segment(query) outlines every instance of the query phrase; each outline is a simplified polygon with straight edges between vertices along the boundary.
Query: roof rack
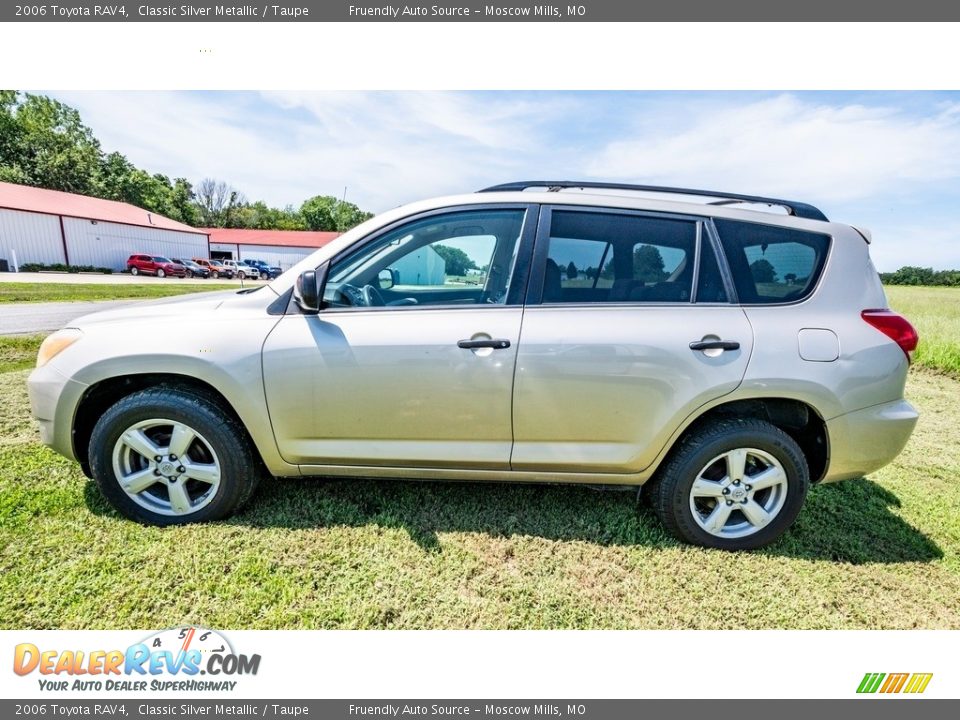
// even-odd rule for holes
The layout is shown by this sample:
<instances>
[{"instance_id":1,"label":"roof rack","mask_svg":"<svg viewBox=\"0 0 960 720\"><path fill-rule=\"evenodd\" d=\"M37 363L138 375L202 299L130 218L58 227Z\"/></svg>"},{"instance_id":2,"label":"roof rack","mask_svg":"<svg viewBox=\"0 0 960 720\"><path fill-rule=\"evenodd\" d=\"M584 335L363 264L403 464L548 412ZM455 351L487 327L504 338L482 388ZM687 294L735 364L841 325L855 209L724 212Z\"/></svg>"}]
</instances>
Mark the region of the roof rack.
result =
<instances>
[{"instance_id":1,"label":"roof rack","mask_svg":"<svg viewBox=\"0 0 960 720\"><path fill-rule=\"evenodd\" d=\"M743 203L754 203L781 206L794 216L813 220L828 221L823 212L810 204L788 200L757 196L684 188L585 181L542 181L524 181L501 184L482 189L477 192L501 192L522 191L532 187L545 187L551 192L557 192L567 188L624 190L723 198L708 204L715 205L725 205Z\"/></svg>"}]
</instances>

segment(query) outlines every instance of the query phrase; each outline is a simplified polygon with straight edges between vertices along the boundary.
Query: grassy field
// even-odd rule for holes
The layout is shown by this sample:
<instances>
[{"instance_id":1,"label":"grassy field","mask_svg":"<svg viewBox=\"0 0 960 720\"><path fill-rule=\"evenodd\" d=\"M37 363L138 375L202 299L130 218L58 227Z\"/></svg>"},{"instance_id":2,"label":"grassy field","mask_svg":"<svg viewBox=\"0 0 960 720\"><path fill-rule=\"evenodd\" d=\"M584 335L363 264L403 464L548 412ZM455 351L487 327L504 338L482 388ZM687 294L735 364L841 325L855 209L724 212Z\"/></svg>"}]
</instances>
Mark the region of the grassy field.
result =
<instances>
[{"instance_id":1,"label":"grassy field","mask_svg":"<svg viewBox=\"0 0 960 720\"><path fill-rule=\"evenodd\" d=\"M184 294L217 290L240 289L238 285L213 282L190 284L171 283L167 284L154 283L134 284L72 284L9 282L0 284L0 303L49 302L88 301L145 298L160 298Z\"/></svg>"},{"instance_id":2,"label":"grassy field","mask_svg":"<svg viewBox=\"0 0 960 720\"><path fill-rule=\"evenodd\" d=\"M886 291L891 307L902 313L912 322L919 332L921 341L914 355L915 365L953 374L960 377L960 289L944 287L924 287L886 286Z\"/></svg>"},{"instance_id":3,"label":"grassy field","mask_svg":"<svg viewBox=\"0 0 960 720\"><path fill-rule=\"evenodd\" d=\"M649 512L636 507L632 493L568 487L308 480L267 482L242 515L224 523L164 529L142 527L117 517L77 467L39 445L27 408L23 369L0 373L0 568L0 628L103 628L162 627L185 623L244 628L960 628L960 415L958 378L924 369L912 370L907 394L923 415L910 445L895 463L868 478L813 489L794 529L781 542L761 552L734 555L684 546L667 537ZM960 338L960 323L922 327L923 302L907 293L890 293L896 305L914 300L919 311L912 316L930 341ZM27 341L17 347L0 345L9 368L33 354ZM927 302L960 304L960 291Z\"/></svg>"}]
</instances>

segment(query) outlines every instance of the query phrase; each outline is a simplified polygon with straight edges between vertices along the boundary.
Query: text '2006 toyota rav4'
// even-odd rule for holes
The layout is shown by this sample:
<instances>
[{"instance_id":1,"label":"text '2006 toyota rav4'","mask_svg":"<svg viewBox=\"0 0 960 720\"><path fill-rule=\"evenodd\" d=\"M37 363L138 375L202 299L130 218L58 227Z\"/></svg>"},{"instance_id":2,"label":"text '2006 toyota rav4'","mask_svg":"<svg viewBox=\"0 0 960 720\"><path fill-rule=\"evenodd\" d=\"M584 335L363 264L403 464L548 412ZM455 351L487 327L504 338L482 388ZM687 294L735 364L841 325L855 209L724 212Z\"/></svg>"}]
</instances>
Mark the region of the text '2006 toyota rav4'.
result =
<instances>
[{"instance_id":1,"label":"text '2006 toyota rav4'","mask_svg":"<svg viewBox=\"0 0 960 720\"><path fill-rule=\"evenodd\" d=\"M727 549L759 548L784 534L799 512L810 484L859 477L889 463L905 446L918 417L902 395L916 333L906 320L890 310L868 252L869 233L829 220L810 204L726 193L594 183L536 181L497 186L475 194L427 201L392 210L358 226L263 288L166 300L87 316L46 339L28 385L44 443L80 463L121 514L140 521L162 525L224 518L246 503L262 476L343 476L642 485L668 531L691 543Z\"/></svg>"}]
</instances>

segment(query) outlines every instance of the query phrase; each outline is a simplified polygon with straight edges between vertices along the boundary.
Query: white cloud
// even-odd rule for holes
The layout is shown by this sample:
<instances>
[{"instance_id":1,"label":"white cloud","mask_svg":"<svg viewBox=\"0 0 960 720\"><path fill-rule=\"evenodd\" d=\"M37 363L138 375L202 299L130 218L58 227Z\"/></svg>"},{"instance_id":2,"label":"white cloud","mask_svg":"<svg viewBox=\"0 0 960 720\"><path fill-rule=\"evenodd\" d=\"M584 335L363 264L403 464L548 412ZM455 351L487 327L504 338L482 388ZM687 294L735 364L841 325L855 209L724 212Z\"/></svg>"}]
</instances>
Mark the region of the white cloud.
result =
<instances>
[{"instance_id":1,"label":"white cloud","mask_svg":"<svg viewBox=\"0 0 960 720\"><path fill-rule=\"evenodd\" d=\"M59 98L77 108L108 150L119 150L140 167L196 181L205 177L224 179L252 199L263 199L274 205L296 204L315 194L341 194L346 185L348 199L368 209L380 211L408 201L439 194L470 191L517 175L516 167L539 152L533 137L552 107L563 103L548 99L536 104L500 95L447 93L265 93L261 96L230 93L212 94L150 92L146 93L56 93Z\"/></svg>"},{"instance_id":2,"label":"white cloud","mask_svg":"<svg viewBox=\"0 0 960 720\"><path fill-rule=\"evenodd\" d=\"M887 96L886 106L846 101L785 94L763 97L727 93L631 95L496 93L319 93L59 92L53 95L77 108L108 151L119 150L140 168L198 181L206 176L226 180L249 197L283 207L317 194L342 194L365 209L381 211L408 201L440 194L471 191L488 184L527 178L595 178L699 187L799 198L821 205L830 217L870 227L876 234L872 252L882 270L909 264L960 267L960 228L955 209L960 176L960 103L946 103L922 113L910 105L914 95Z\"/></svg>"},{"instance_id":3,"label":"white cloud","mask_svg":"<svg viewBox=\"0 0 960 720\"><path fill-rule=\"evenodd\" d=\"M658 126L645 119L641 136L614 140L586 167L591 176L640 179L652 182L734 190L759 194L794 196L837 204L858 200L960 176L960 110L957 105L947 105L936 115L918 118L892 108L806 102L789 94L753 102L702 108L680 129L670 123Z\"/></svg>"}]
</instances>

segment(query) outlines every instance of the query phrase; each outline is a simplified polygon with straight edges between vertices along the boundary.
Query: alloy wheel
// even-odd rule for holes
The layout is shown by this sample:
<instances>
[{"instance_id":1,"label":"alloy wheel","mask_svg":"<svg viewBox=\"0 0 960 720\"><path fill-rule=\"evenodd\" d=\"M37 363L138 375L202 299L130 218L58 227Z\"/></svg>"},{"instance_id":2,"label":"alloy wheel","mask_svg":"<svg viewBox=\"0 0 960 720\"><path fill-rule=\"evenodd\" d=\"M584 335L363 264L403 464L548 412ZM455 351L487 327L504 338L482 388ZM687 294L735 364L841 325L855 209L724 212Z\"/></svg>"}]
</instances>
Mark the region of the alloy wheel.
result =
<instances>
[{"instance_id":1,"label":"alloy wheel","mask_svg":"<svg viewBox=\"0 0 960 720\"><path fill-rule=\"evenodd\" d=\"M689 504L694 519L701 529L716 537L733 539L747 537L768 526L784 507L787 498L788 478L782 464L771 454L755 448L736 448L713 458L699 472L690 490Z\"/></svg>"},{"instance_id":2,"label":"alloy wheel","mask_svg":"<svg viewBox=\"0 0 960 720\"><path fill-rule=\"evenodd\" d=\"M171 516L181 516L196 512L210 503L217 494L221 478L221 463L210 443L198 432L184 423L167 419L157 418L139 422L127 428L116 441L112 455L113 470L120 487L134 502L155 513Z\"/></svg>"}]
</instances>

